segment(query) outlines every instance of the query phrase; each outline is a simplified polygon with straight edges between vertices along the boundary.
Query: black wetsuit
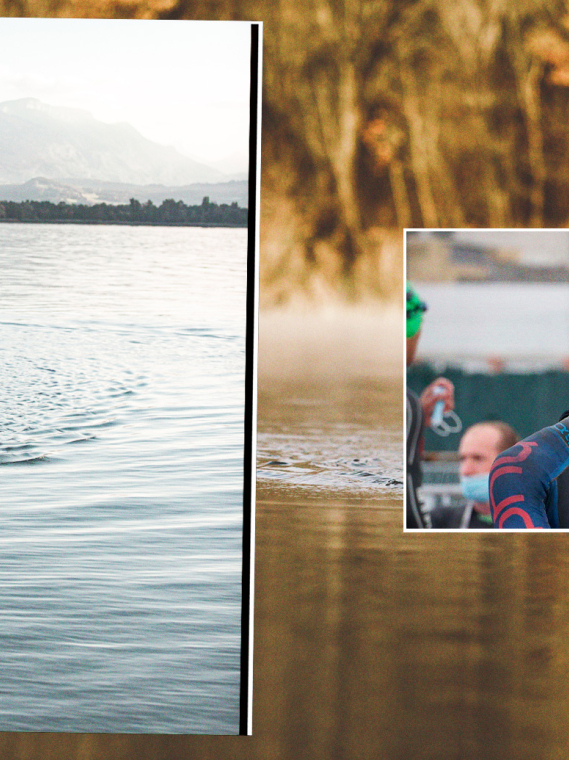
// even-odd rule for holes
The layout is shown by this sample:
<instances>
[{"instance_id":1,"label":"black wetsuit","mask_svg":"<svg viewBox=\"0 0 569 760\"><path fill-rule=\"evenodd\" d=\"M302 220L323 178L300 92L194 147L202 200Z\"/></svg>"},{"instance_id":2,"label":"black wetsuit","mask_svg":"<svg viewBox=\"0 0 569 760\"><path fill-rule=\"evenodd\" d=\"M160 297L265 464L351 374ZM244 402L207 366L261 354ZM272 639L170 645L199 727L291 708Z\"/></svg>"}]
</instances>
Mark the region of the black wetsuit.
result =
<instances>
[{"instance_id":1,"label":"black wetsuit","mask_svg":"<svg viewBox=\"0 0 569 760\"><path fill-rule=\"evenodd\" d=\"M554 425L540 430L499 455L493 465L490 476L490 504L495 528L569 528L569 416Z\"/></svg>"},{"instance_id":2,"label":"black wetsuit","mask_svg":"<svg viewBox=\"0 0 569 760\"><path fill-rule=\"evenodd\" d=\"M430 514L433 529L458 529L462 528L477 529L492 529L493 525L491 517L478 513L473 507L473 503L469 501L462 506L455 507L447 506L442 506L434 508Z\"/></svg>"},{"instance_id":3,"label":"black wetsuit","mask_svg":"<svg viewBox=\"0 0 569 760\"><path fill-rule=\"evenodd\" d=\"M417 491L422 481L422 474L420 462L420 456L422 443L423 415L420 399L407 387L407 440L406 445L407 451L406 486L406 528L431 528L430 515L424 512L417 496Z\"/></svg>"}]
</instances>

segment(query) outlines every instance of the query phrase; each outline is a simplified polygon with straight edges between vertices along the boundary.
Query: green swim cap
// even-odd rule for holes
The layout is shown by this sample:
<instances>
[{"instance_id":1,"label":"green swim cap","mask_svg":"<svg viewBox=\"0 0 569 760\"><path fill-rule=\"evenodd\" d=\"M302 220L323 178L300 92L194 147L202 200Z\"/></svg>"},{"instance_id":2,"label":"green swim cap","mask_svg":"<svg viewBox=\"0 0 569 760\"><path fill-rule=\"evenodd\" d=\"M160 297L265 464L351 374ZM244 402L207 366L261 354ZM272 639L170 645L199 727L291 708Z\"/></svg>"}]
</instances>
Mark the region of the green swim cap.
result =
<instances>
[{"instance_id":1,"label":"green swim cap","mask_svg":"<svg viewBox=\"0 0 569 760\"><path fill-rule=\"evenodd\" d=\"M422 324L423 314L427 309L427 306L419 297L414 289L407 282L406 301L406 334L407 338L411 338L418 334Z\"/></svg>"}]
</instances>

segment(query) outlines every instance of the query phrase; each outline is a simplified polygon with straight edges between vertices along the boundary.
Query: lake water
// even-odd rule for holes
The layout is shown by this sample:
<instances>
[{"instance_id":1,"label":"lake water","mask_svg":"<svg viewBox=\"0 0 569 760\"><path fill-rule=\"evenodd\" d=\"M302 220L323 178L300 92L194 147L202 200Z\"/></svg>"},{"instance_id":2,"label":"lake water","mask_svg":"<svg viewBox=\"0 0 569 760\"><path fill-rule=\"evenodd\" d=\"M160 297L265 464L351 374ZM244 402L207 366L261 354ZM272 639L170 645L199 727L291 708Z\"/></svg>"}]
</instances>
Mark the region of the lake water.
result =
<instances>
[{"instance_id":1,"label":"lake water","mask_svg":"<svg viewBox=\"0 0 569 760\"><path fill-rule=\"evenodd\" d=\"M239 720L245 302L247 230L222 229L0 224L0 321L2 329L0 475L2 526L0 539L0 731L40 731L192 733L239 733Z\"/></svg>"}]
</instances>

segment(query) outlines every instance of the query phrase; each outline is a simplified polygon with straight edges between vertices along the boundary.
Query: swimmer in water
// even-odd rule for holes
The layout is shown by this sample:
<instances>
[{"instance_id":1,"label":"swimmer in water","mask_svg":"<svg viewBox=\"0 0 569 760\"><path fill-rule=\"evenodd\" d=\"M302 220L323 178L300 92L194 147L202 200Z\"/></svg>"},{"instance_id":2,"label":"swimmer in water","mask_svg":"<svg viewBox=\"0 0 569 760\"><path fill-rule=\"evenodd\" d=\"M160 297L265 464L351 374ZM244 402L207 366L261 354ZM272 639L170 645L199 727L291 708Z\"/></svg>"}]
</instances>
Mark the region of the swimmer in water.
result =
<instances>
[{"instance_id":1,"label":"swimmer in water","mask_svg":"<svg viewBox=\"0 0 569 760\"><path fill-rule=\"evenodd\" d=\"M499 455L494 462L490 475L490 506L495 528L507 529L536 529L569 528L569 410L566 410L557 424L545 428L524 439Z\"/></svg>"}]
</instances>

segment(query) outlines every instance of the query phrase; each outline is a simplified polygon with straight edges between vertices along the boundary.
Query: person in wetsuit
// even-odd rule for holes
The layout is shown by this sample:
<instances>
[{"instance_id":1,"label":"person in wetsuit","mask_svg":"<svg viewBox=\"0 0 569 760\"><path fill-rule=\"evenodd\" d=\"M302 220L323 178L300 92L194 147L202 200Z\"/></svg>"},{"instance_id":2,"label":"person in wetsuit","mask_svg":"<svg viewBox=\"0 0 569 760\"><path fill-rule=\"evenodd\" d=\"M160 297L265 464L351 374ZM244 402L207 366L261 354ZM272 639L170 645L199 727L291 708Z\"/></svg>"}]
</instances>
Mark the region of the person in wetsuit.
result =
<instances>
[{"instance_id":1,"label":"person in wetsuit","mask_svg":"<svg viewBox=\"0 0 569 760\"><path fill-rule=\"evenodd\" d=\"M569 528L569 409L558 423L543 429L524 439L499 455L494 462L490 475L490 506L495 527L505 529L536 529Z\"/></svg>"},{"instance_id":2,"label":"person in wetsuit","mask_svg":"<svg viewBox=\"0 0 569 760\"><path fill-rule=\"evenodd\" d=\"M407 528L431 528L430 515L423 508L416 492L422 481L421 456L423 446L422 435L424 426L429 426L436 401L444 400L444 412L454 409L454 387L447 378L436 378L423 392L420 397L406 387L406 423L407 427L406 462L406 509L405 524ZM410 285L407 286L406 321L406 362L409 367L414 359L421 331L423 314L428 308Z\"/></svg>"}]
</instances>

